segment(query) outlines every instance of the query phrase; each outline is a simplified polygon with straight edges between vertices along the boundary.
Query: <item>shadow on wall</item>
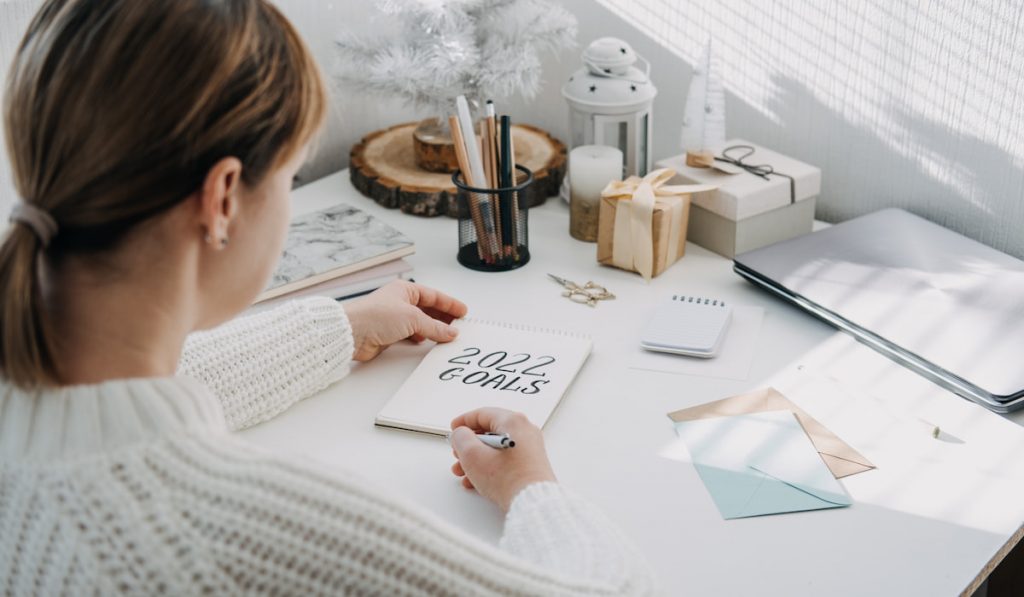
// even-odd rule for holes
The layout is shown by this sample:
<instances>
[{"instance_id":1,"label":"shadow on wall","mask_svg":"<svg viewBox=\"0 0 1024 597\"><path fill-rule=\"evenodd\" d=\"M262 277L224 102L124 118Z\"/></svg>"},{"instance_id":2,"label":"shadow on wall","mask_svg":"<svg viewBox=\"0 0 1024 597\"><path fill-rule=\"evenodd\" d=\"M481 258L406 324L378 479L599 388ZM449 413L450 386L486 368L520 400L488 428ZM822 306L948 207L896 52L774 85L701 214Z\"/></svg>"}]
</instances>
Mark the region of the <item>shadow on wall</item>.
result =
<instances>
[{"instance_id":1,"label":"shadow on wall","mask_svg":"<svg viewBox=\"0 0 1024 597\"><path fill-rule=\"evenodd\" d=\"M817 216L833 222L892 206L899 206L1017 257L1024 257L1024 145L1018 131L1024 123L1024 31L1018 25L1024 17L1024 5L1013 3L926 5L876 0L858 3L798 1L738 6L734 3L704 3L693 0L599 0L599 4L644 39L634 45L643 46L660 89L681 87L684 96L694 58L709 35L724 66L728 136L752 140L823 168L823 187ZM677 148L682 102L655 102L657 157ZM562 0L580 10L582 42L604 32L578 0Z\"/></svg>"},{"instance_id":2,"label":"shadow on wall","mask_svg":"<svg viewBox=\"0 0 1024 597\"><path fill-rule=\"evenodd\" d=\"M806 86L792 78L776 75L771 78L776 90L766 106L777 124L772 137L785 138L786 131L804 129L816 131L814 140L781 142L786 151L824 169L822 198L816 217L832 222L841 221L865 213L864 204L900 207L990 245L1007 250L1018 239L1022 222L1001 213L1008 201L1014 202L1014 198L1006 196L1006 188L1024 187L1024 171L1005 150L981 139L958 132L945 125L896 109L889 110L893 120L898 123L914 153L897 152L873 130L855 125L817 99ZM975 226L976 222L988 222L988 226L980 230Z\"/></svg>"}]
</instances>

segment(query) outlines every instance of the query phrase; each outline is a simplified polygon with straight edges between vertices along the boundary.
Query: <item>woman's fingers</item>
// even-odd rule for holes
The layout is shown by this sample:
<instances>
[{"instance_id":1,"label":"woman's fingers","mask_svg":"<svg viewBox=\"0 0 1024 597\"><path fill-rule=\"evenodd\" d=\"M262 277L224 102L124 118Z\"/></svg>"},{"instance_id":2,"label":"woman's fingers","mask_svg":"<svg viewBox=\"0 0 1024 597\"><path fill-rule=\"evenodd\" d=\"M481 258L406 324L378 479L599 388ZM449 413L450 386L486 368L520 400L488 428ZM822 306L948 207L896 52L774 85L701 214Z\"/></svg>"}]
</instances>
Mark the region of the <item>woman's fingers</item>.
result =
<instances>
[{"instance_id":1,"label":"woman's fingers","mask_svg":"<svg viewBox=\"0 0 1024 597\"><path fill-rule=\"evenodd\" d=\"M435 341L440 343L449 342L457 336L458 330L454 327L442 321L430 317L425 313L417 309L414 314L413 328L414 330L410 337L415 338L417 336Z\"/></svg>"},{"instance_id":2,"label":"woman's fingers","mask_svg":"<svg viewBox=\"0 0 1024 597\"><path fill-rule=\"evenodd\" d=\"M466 315L468 309L466 305L453 297L432 288L413 283L408 286L410 294L411 303L423 309L432 309L440 313L446 314L454 318L460 318Z\"/></svg>"},{"instance_id":3,"label":"woman's fingers","mask_svg":"<svg viewBox=\"0 0 1024 597\"><path fill-rule=\"evenodd\" d=\"M456 454L456 457L461 463L479 456L481 452L485 452L488 450L493 450L478 440L476 433L471 429L465 426L454 429L450 437L451 444Z\"/></svg>"},{"instance_id":4,"label":"woman's fingers","mask_svg":"<svg viewBox=\"0 0 1024 597\"><path fill-rule=\"evenodd\" d=\"M452 315L434 308L421 308L422 311L432 318L438 320L442 321L449 324L457 318Z\"/></svg>"},{"instance_id":5,"label":"woman's fingers","mask_svg":"<svg viewBox=\"0 0 1024 597\"><path fill-rule=\"evenodd\" d=\"M465 426L475 431L481 432L492 431L499 431L501 426L509 417L518 416L518 413L504 409L495 407L484 407L466 413L455 418L451 423L451 428L454 429Z\"/></svg>"},{"instance_id":6,"label":"woman's fingers","mask_svg":"<svg viewBox=\"0 0 1024 597\"><path fill-rule=\"evenodd\" d=\"M452 451L457 460L451 465L451 470L454 475L461 478L462 485L468 489L474 489L474 486L467 475L455 449L453 447Z\"/></svg>"},{"instance_id":7,"label":"woman's fingers","mask_svg":"<svg viewBox=\"0 0 1024 597\"><path fill-rule=\"evenodd\" d=\"M521 423L528 423L526 416L521 413L495 407L484 407L458 416L452 420L452 430L461 427L468 427L476 432L489 431L507 431Z\"/></svg>"}]
</instances>

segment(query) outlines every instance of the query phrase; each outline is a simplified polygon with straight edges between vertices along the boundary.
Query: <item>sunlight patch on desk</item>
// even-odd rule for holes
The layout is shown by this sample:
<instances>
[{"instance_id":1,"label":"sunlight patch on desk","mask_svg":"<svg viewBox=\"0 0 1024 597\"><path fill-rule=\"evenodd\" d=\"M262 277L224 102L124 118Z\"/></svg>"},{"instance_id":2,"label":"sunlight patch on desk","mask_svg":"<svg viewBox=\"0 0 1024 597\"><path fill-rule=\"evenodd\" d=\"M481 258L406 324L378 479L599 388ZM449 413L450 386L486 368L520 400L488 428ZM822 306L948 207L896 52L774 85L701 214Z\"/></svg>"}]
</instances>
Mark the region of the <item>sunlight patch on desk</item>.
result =
<instances>
[{"instance_id":1,"label":"sunlight patch on desk","mask_svg":"<svg viewBox=\"0 0 1024 597\"><path fill-rule=\"evenodd\" d=\"M799 357L760 385L774 387L870 460L878 469L844 478L842 482L854 502L853 512L860 503L1007 537L1015 532L1024 516L1024 431L1012 422L948 392L896 364L844 334L838 333ZM664 444L658 456L682 462L693 462L685 444L674 439ZM934 438L933 427L939 427L945 438ZM856 516L845 511L827 515Z\"/></svg>"},{"instance_id":2,"label":"sunlight patch on desk","mask_svg":"<svg viewBox=\"0 0 1024 597\"><path fill-rule=\"evenodd\" d=\"M844 480L855 501L997 533L1013 534L1024 514L1024 430L1012 422L949 393L840 333L774 375L768 382L875 463L878 469ZM959 441L941 441L932 435L932 424Z\"/></svg>"}]
</instances>

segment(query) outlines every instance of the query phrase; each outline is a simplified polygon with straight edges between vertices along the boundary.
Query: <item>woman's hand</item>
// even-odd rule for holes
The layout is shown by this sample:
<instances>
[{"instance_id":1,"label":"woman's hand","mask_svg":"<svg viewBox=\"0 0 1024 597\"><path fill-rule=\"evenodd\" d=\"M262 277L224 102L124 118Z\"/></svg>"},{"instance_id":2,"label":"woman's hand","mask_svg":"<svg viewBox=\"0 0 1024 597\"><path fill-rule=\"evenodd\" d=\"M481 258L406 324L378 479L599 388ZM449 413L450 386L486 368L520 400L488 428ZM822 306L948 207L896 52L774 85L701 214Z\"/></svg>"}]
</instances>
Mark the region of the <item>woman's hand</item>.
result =
<instances>
[{"instance_id":1,"label":"woman's hand","mask_svg":"<svg viewBox=\"0 0 1024 597\"><path fill-rule=\"evenodd\" d=\"M428 287L405 281L394 281L366 296L344 304L352 328L355 347L353 358L358 361L366 361L375 357L387 347L403 339L409 339L418 342L428 339L438 342L449 342L457 336L457 329L448 324L467 313L466 305L451 297Z\"/></svg>"},{"instance_id":2,"label":"woman's hand","mask_svg":"<svg viewBox=\"0 0 1024 597\"><path fill-rule=\"evenodd\" d=\"M556 480L545 450L541 430L530 422L524 414L494 407L486 407L469 412L454 419L451 424L453 430L450 441L457 461L452 467L452 472L462 479L462 484L467 488L476 490L507 512L515 496L528 485L539 482ZM484 432L508 433L515 442L515 448L503 449L491 448L480 441L475 434Z\"/></svg>"}]
</instances>

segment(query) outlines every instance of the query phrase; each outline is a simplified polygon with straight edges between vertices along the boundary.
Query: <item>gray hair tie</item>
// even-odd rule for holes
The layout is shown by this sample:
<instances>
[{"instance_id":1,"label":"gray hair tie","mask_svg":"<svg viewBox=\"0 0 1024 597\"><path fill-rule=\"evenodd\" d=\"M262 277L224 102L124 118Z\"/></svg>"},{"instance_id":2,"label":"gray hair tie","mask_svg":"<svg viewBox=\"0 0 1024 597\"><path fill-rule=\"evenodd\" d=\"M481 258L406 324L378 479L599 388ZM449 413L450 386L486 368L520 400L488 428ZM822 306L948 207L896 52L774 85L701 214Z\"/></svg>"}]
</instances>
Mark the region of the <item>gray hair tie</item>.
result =
<instances>
[{"instance_id":1,"label":"gray hair tie","mask_svg":"<svg viewBox=\"0 0 1024 597\"><path fill-rule=\"evenodd\" d=\"M43 247L47 247L58 229L57 223L51 215L39 207L20 200L13 205L9 217L9 222L21 222L27 225L39 238Z\"/></svg>"}]
</instances>

